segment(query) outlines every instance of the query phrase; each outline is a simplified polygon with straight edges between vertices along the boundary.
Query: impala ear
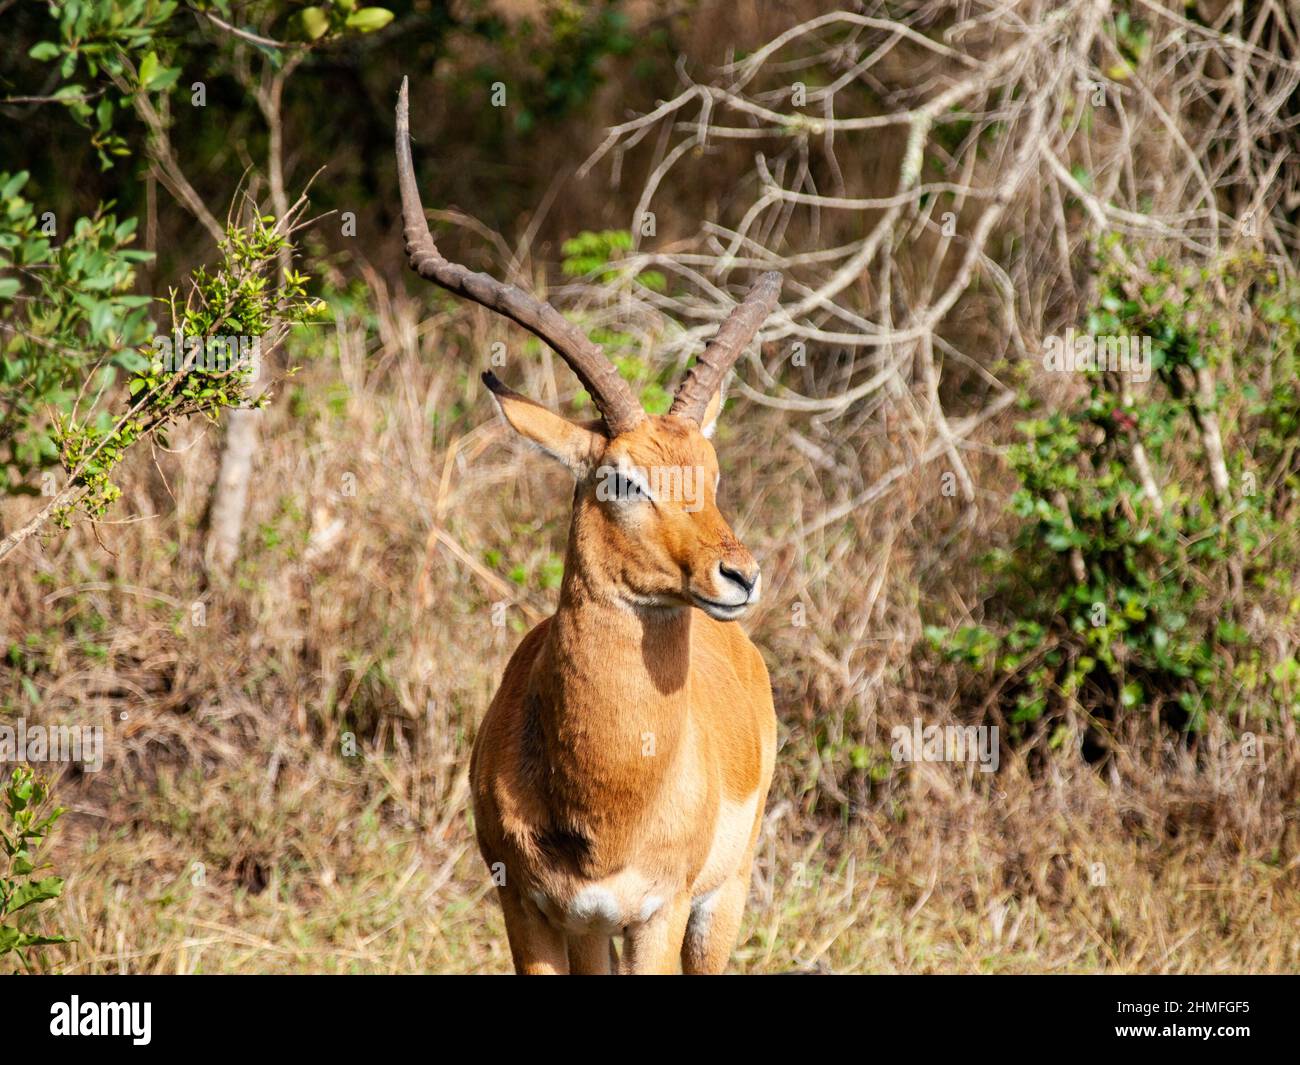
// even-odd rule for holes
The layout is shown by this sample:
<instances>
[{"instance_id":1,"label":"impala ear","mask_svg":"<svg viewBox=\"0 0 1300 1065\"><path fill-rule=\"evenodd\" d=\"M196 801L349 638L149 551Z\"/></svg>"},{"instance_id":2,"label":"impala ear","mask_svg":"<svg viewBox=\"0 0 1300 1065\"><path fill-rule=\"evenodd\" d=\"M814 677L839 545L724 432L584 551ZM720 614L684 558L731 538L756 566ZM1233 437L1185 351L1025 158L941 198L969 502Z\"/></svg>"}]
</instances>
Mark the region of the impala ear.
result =
<instances>
[{"instance_id":1,"label":"impala ear","mask_svg":"<svg viewBox=\"0 0 1300 1065\"><path fill-rule=\"evenodd\" d=\"M725 402L726 382L724 381L715 392L706 406L700 422L701 433L707 438L712 438L716 428L717 420Z\"/></svg>"},{"instance_id":2,"label":"impala ear","mask_svg":"<svg viewBox=\"0 0 1300 1065\"><path fill-rule=\"evenodd\" d=\"M608 441L594 426L601 423L590 423L592 427L572 422L508 388L492 372L484 372L481 377L492 394L505 420L518 434L569 469L575 476L581 478L598 463Z\"/></svg>"}]
</instances>

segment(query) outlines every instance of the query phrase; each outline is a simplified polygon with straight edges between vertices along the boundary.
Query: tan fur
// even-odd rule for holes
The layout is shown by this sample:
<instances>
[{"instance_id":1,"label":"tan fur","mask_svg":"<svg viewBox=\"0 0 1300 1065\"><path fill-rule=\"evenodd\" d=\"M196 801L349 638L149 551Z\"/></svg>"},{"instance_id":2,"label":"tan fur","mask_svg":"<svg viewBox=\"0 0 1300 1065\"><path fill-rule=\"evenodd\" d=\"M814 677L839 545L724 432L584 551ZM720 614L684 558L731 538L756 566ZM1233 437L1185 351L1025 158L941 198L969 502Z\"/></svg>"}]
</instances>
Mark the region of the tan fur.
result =
<instances>
[{"instance_id":1,"label":"tan fur","mask_svg":"<svg viewBox=\"0 0 1300 1065\"><path fill-rule=\"evenodd\" d=\"M738 931L774 760L776 731L769 677L761 656L735 621L719 621L692 605L696 597L718 601L733 593L716 566L756 575L756 566L718 511L714 490L717 456L695 424L673 416L652 417L613 441L502 390L496 396L513 428L568 465L579 479L558 611L531 631L513 655L478 735L470 768L479 848L497 878L513 956L518 972L673 972L721 972ZM594 469L623 461L639 467L696 465L706 471L704 500L697 510L668 499L626 508L597 498ZM610 937L624 935L623 958L616 962Z\"/></svg>"}]
</instances>

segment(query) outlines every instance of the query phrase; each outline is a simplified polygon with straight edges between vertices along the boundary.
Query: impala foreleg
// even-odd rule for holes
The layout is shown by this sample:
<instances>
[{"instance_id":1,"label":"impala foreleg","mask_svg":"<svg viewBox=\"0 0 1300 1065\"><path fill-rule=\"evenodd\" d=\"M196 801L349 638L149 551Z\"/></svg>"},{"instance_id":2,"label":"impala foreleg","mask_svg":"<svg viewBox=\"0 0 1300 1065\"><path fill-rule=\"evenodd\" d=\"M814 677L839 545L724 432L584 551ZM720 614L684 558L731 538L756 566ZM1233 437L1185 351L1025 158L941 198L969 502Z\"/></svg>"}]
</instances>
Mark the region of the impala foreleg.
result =
<instances>
[{"instance_id":1,"label":"impala foreleg","mask_svg":"<svg viewBox=\"0 0 1300 1065\"><path fill-rule=\"evenodd\" d=\"M568 952L564 934L550 925L536 907L524 900L512 888L502 887L499 892L508 938L516 973L522 975L566 975L569 971Z\"/></svg>"},{"instance_id":2,"label":"impala foreleg","mask_svg":"<svg viewBox=\"0 0 1300 1065\"><path fill-rule=\"evenodd\" d=\"M621 966L621 972L635 975L652 974L672 974L677 972L681 947L691 909L689 895L683 893L662 906L649 921L628 929L624 939L624 955Z\"/></svg>"},{"instance_id":3,"label":"impala foreleg","mask_svg":"<svg viewBox=\"0 0 1300 1065\"><path fill-rule=\"evenodd\" d=\"M569 972L573 975L608 975L617 970L613 967L615 956L611 937L597 934L591 935L568 935Z\"/></svg>"},{"instance_id":4,"label":"impala foreleg","mask_svg":"<svg viewBox=\"0 0 1300 1065\"><path fill-rule=\"evenodd\" d=\"M700 975L720 974L724 972L739 932L748 891L750 866L746 865L744 872L733 877L693 905L687 926L681 953L682 970L685 975Z\"/></svg>"}]
</instances>

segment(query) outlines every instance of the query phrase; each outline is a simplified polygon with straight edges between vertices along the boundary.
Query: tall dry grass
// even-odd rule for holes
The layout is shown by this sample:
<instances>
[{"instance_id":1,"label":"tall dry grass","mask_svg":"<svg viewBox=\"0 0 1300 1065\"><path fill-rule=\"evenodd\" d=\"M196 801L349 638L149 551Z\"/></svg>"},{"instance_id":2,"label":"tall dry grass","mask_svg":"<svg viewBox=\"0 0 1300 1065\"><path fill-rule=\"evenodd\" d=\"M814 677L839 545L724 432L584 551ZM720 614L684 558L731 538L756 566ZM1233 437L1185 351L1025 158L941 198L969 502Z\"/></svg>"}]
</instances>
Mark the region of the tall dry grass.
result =
<instances>
[{"instance_id":1,"label":"tall dry grass","mask_svg":"<svg viewBox=\"0 0 1300 1065\"><path fill-rule=\"evenodd\" d=\"M0 590L0 641L12 650L0 678L0 704L31 722L102 724L107 734L104 771L63 770L56 791L70 810L46 855L69 883L50 919L78 942L44 952L44 966L70 972L498 972L509 965L499 914L473 842L464 778L475 727L520 633L553 603L569 508L566 476L514 445L497 425L471 367L502 327L481 311L443 307L433 313L370 275L369 294L320 336L299 341L303 365L265 415L244 555L228 585L204 584L199 536L216 459L212 429L192 424L163 451L134 457L123 479L125 510L143 517L30 544ZM920 647L922 613L969 597L973 557L1004 535L1003 419L981 427L967 456L981 489L974 518L941 495L928 466L907 475L842 528L805 533L833 493L851 493L916 456L907 422L812 448L782 412L735 401L719 431L724 510L765 565L765 604L747 625L770 665L780 721L778 767L735 970L754 973L808 966L839 972L1293 971L1300 969L1295 740L1268 745L1263 764L1236 764L1235 747L1121 747L1104 773L1087 765L1072 742L1032 769L1009 751L995 775L966 764L892 765L887 735L895 723L964 721L955 677ZM511 382L548 403L567 399L573 385L543 356L514 359ZM6 522L30 504L6 503Z\"/></svg>"},{"instance_id":2,"label":"tall dry grass","mask_svg":"<svg viewBox=\"0 0 1300 1065\"><path fill-rule=\"evenodd\" d=\"M0 713L38 723L102 725L107 736L104 771L58 770L57 795L70 808L45 855L69 883L48 921L78 941L43 953L44 967L72 972L498 972L510 967L498 910L473 842L464 778L475 727L522 632L554 605L571 489L565 476L506 437L475 373L491 340L508 339L511 386L563 408L574 387L566 371L481 309L413 300L365 267L333 327L289 345L300 372L280 383L263 423L242 558L228 582L207 583L201 545L220 431L197 423L127 464L115 520L29 544L0 573ZM1261 8L1258 52L1224 43L1238 25L1231 4L1200 3L1205 27L1187 32L1176 4L1158 19L1140 77L1109 79L1110 109L1085 110L1076 75L1101 79L1116 60L1115 4L1098 4L1091 45L1064 39L1018 74L1059 113L1041 126L1055 138L1061 175L1035 157L981 263L981 282L1005 268L1014 285L972 284L945 320L942 390L910 360L872 396L828 416L797 414L736 397L719 427L723 509L764 566L765 602L746 624L771 669L780 724L778 764L735 970L757 973L806 966L840 972L1169 972L1300 971L1300 747L1285 715L1249 763L1215 718L1196 744L1156 727L1121 731L1102 766L1088 764L1076 731L1031 764L1010 749L993 775L964 764L895 765L888 754L892 726L982 720L963 677L924 647L924 623L978 617L987 588L977 559L1013 534L1002 449L1011 435L1012 409L973 427L959 448L975 490L970 505L940 491L941 464L925 462L939 409L958 419L987 401L989 381L1025 388L1024 366L994 365L1075 319L1092 297L1088 240L1096 228L1157 234L1174 246L1220 238L1235 211L1274 204L1294 183L1294 157L1274 154L1291 127L1283 19ZM717 256L760 191L752 141L685 153L654 201L664 257ZM607 126L655 105L628 82L610 81L581 118L531 144L548 165L437 152L424 169L429 201L478 209L485 172L504 187L500 200L543 204L553 159L574 167ZM792 190L876 198L896 191L906 135L892 128L827 144L782 133L763 145L771 171ZM917 208L837 304L880 325L945 288L964 243L946 247ZM568 185L537 218L536 256L558 260L558 236L626 224L671 141L655 134L622 161L620 185L606 172ZM691 12L681 68L704 85L729 46L744 55L823 6L705 3ZM973 94L970 130L938 143L952 173L992 194L1022 138L991 135L1039 97L1007 85L1005 94ZM919 1L864 9L934 35L963 20L977 28L957 44L983 59L1059 5L939 5ZM882 212L780 211L762 252L798 254L862 241ZM904 41L861 76L881 114L913 108L952 76ZM787 389L830 398L875 373L873 357L816 345L802 374L767 353ZM417 144L471 144L481 116L434 91L417 116ZM789 107L788 80L809 66L777 64L747 91L766 107ZM1050 408L1068 404L1080 382L1033 380L1034 394ZM1278 247L1295 246L1294 211L1275 210L1266 236ZM388 265L400 260L394 231L366 251ZM367 234L385 222L383 201L361 205ZM0 513L11 529L33 504L12 499ZM803 261L795 276L812 284L834 269ZM634 326L650 345L655 318L640 312ZM718 301L694 299L681 305L701 319ZM444 247L490 246L480 230ZM471 53L432 78L460 79ZM857 61L847 52L822 64L836 74ZM837 40L816 32L807 47L835 52ZM867 493L841 522L822 519ZM1248 75L1262 90L1231 96ZM1279 611L1277 639L1296 641ZM519 277L544 273L522 256ZM963 209L963 238L979 213Z\"/></svg>"}]
</instances>

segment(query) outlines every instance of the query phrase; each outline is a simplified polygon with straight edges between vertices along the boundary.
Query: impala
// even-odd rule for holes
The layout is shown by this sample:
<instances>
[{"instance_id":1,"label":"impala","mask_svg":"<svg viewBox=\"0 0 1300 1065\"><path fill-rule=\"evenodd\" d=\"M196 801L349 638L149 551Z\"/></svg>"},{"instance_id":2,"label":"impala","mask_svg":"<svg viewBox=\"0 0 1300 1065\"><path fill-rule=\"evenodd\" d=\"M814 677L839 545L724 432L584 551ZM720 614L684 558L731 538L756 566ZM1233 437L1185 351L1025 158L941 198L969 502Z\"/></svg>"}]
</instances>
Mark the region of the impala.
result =
<instances>
[{"instance_id":1,"label":"impala","mask_svg":"<svg viewBox=\"0 0 1300 1065\"><path fill-rule=\"evenodd\" d=\"M578 425L517 394L488 372L482 376L509 427L573 473L576 489L558 610L528 633L510 660L478 734L470 769L478 844L496 882L516 971L527 974L594 973L722 972L737 937L774 761L776 729L770 682L763 659L736 622L760 597L760 568L717 510L718 461L708 438L722 403L722 379L778 302L781 275L766 273L729 316L680 386L667 415L649 416L599 347L551 306L514 287L446 260L435 247L420 199L409 146L407 84L404 78L396 111L396 149L406 249L412 270L441 287L496 310L548 343L571 367L596 404L601 419ZM613 938L624 939L621 959Z\"/></svg>"}]
</instances>

